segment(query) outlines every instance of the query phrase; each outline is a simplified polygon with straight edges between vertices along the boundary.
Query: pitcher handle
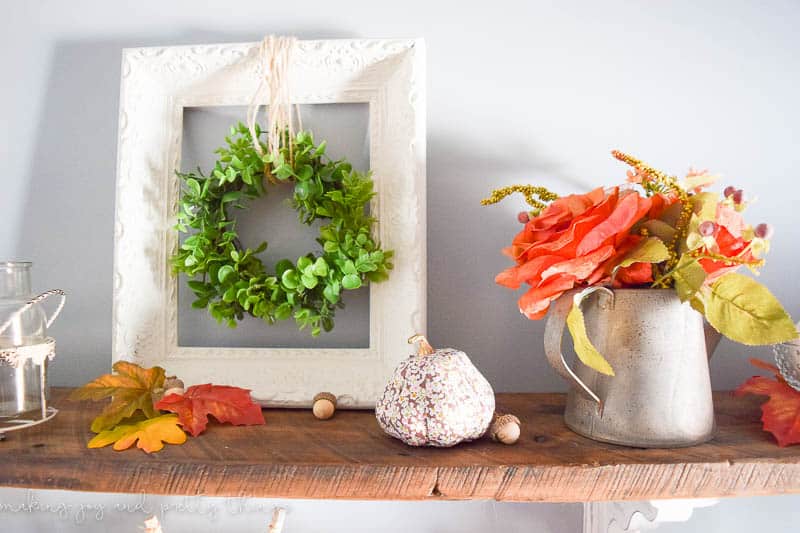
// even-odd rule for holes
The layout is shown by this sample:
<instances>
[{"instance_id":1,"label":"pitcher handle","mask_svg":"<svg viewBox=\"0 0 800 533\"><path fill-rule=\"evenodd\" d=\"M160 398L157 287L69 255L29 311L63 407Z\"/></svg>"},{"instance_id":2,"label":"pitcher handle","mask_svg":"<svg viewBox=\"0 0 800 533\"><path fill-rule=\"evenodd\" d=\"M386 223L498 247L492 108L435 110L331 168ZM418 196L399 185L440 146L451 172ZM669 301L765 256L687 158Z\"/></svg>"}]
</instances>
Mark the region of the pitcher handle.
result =
<instances>
[{"instance_id":1,"label":"pitcher handle","mask_svg":"<svg viewBox=\"0 0 800 533\"><path fill-rule=\"evenodd\" d=\"M585 289L577 293L569 292L556 300L551 309L546 323L544 335L544 343L545 351L548 361L554 370L566 381L577 386L577 388L598 404L598 409L602 412L603 402L599 396L586 385L569 366L561 350L562 339L568 313L571 309L573 304L580 305L590 295L598 291L608 295L613 303L614 293L606 287L597 286Z\"/></svg>"},{"instance_id":2,"label":"pitcher handle","mask_svg":"<svg viewBox=\"0 0 800 533\"><path fill-rule=\"evenodd\" d=\"M64 307L66 299L66 295L64 291L60 289L53 289L42 293L28 301L10 316L0 327L0 335L22 314L28 310L34 305L45 300L49 297L55 295L60 296L60 301L54 313L47 319L46 326L49 329Z\"/></svg>"}]
</instances>

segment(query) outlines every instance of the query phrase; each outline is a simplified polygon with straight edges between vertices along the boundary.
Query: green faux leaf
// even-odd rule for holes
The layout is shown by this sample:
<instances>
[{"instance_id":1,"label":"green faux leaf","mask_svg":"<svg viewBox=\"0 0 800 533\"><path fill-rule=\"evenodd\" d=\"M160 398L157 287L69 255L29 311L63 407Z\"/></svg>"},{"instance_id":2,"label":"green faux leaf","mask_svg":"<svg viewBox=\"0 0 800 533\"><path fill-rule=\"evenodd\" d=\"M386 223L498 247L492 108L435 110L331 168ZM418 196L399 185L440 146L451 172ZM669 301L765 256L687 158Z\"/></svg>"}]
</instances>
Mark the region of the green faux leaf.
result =
<instances>
[{"instance_id":1,"label":"green faux leaf","mask_svg":"<svg viewBox=\"0 0 800 533\"><path fill-rule=\"evenodd\" d=\"M321 277L326 277L329 271L328 266L323 257L318 257L313 266L313 271L314 275Z\"/></svg>"},{"instance_id":2,"label":"green faux leaf","mask_svg":"<svg viewBox=\"0 0 800 533\"><path fill-rule=\"evenodd\" d=\"M305 200L309 198L310 192L311 187L309 182L305 181L301 181L296 184L294 191L296 197L301 200Z\"/></svg>"},{"instance_id":3,"label":"green faux leaf","mask_svg":"<svg viewBox=\"0 0 800 533\"><path fill-rule=\"evenodd\" d=\"M293 264L290 260L286 259L282 259L276 263L275 268L276 277L281 278L284 272L293 268Z\"/></svg>"},{"instance_id":4,"label":"green faux leaf","mask_svg":"<svg viewBox=\"0 0 800 533\"><path fill-rule=\"evenodd\" d=\"M709 292L704 299L705 315L710 324L721 333L732 340L747 345L764 345L775 344L795 339L800 335L790 317L778 300L772 295L768 289L751 278L741 274L732 272L724 275L712 284Z\"/></svg>"},{"instance_id":5,"label":"green faux leaf","mask_svg":"<svg viewBox=\"0 0 800 533\"><path fill-rule=\"evenodd\" d=\"M313 275L309 276L304 274L301 278L302 285L308 289L312 289L318 285L318 279Z\"/></svg>"},{"instance_id":6,"label":"green faux leaf","mask_svg":"<svg viewBox=\"0 0 800 533\"><path fill-rule=\"evenodd\" d=\"M302 181L306 181L310 179L314 173L314 168L310 165L306 164L301 166L298 170L297 175L298 179Z\"/></svg>"},{"instance_id":7,"label":"green faux leaf","mask_svg":"<svg viewBox=\"0 0 800 533\"><path fill-rule=\"evenodd\" d=\"M297 269L301 271L303 271L307 268L312 266L313 265L313 261L309 257L305 256L302 256L298 258L297 263Z\"/></svg>"},{"instance_id":8,"label":"green faux leaf","mask_svg":"<svg viewBox=\"0 0 800 533\"><path fill-rule=\"evenodd\" d=\"M236 298L236 291L235 287L231 287L225 291L222 298L224 302L229 303L233 302Z\"/></svg>"},{"instance_id":9,"label":"green faux leaf","mask_svg":"<svg viewBox=\"0 0 800 533\"><path fill-rule=\"evenodd\" d=\"M347 260L343 266L342 268L342 272L348 275L357 275L358 271L355 265L352 260Z\"/></svg>"},{"instance_id":10,"label":"green faux leaf","mask_svg":"<svg viewBox=\"0 0 800 533\"><path fill-rule=\"evenodd\" d=\"M323 290L323 294L326 300L328 300L332 304L336 304L339 300L339 293L336 286L332 285L326 285Z\"/></svg>"},{"instance_id":11,"label":"green faux leaf","mask_svg":"<svg viewBox=\"0 0 800 533\"><path fill-rule=\"evenodd\" d=\"M285 180L293 175L292 169L289 165L285 163L281 165L276 169L275 169L274 173L277 178L281 180Z\"/></svg>"},{"instance_id":12,"label":"green faux leaf","mask_svg":"<svg viewBox=\"0 0 800 533\"><path fill-rule=\"evenodd\" d=\"M231 191L224 194L221 201L223 204L232 202L237 201L241 198L243 192L239 191Z\"/></svg>"},{"instance_id":13,"label":"green faux leaf","mask_svg":"<svg viewBox=\"0 0 800 533\"><path fill-rule=\"evenodd\" d=\"M281 277L282 284L287 288L291 290L297 288L300 284L300 278L297 272L293 269L289 269L284 272Z\"/></svg>"},{"instance_id":14,"label":"green faux leaf","mask_svg":"<svg viewBox=\"0 0 800 533\"><path fill-rule=\"evenodd\" d=\"M229 265L223 265L219 270L217 276L220 283L224 284L227 279L235 272L233 267Z\"/></svg>"},{"instance_id":15,"label":"green faux leaf","mask_svg":"<svg viewBox=\"0 0 800 533\"><path fill-rule=\"evenodd\" d=\"M581 361L589 367L605 375L614 376L614 372L611 366L608 362L599 352L590 341L587 334L585 325L584 316L580 308L579 300L576 299L567 317L567 325L573 339L575 351Z\"/></svg>"},{"instance_id":16,"label":"green faux leaf","mask_svg":"<svg viewBox=\"0 0 800 533\"><path fill-rule=\"evenodd\" d=\"M201 187L199 183L196 179L190 178L185 181L188 187L194 196L200 196L201 192Z\"/></svg>"},{"instance_id":17,"label":"green faux leaf","mask_svg":"<svg viewBox=\"0 0 800 533\"><path fill-rule=\"evenodd\" d=\"M275 318L278 320L283 320L288 319L291 315L292 311L292 307L289 303L284 303L277 307L275 311Z\"/></svg>"},{"instance_id":18,"label":"green faux leaf","mask_svg":"<svg viewBox=\"0 0 800 533\"><path fill-rule=\"evenodd\" d=\"M206 289L206 285L203 281L197 280L189 280L187 284L191 290L195 292L202 291Z\"/></svg>"},{"instance_id":19,"label":"green faux leaf","mask_svg":"<svg viewBox=\"0 0 800 533\"><path fill-rule=\"evenodd\" d=\"M359 276L355 274L346 274L342 279L342 287L349 290L353 290L359 288L362 284L361 280Z\"/></svg>"}]
</instances>

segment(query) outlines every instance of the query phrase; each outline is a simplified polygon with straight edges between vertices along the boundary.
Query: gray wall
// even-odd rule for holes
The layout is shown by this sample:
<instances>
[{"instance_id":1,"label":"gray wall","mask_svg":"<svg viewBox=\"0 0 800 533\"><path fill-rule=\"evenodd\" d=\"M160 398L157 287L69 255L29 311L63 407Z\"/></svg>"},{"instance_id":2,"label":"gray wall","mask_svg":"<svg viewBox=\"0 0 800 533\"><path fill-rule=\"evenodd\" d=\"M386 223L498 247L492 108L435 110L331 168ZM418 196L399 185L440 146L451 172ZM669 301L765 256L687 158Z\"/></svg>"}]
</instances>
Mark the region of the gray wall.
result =
<instances>
[{"instance_id":1,"label":"gray wall","mask_svg":"<svg viewBox=\"0 0 800 533\"><path fill-rule=\"evenodd\" d=\"M257 40L265 33L295 34L302 38L369 37L425 37L428 48L428 168L429 332L435 344L462 347L499 390L534 391L563 390L563 385L546 366L541 345L542 324L528 322L517 313L513 295L493 284L492 277L507 264L499 251L518 229L514 214L522 207L514 202L482 209L477 202L493 187L518 182L536 182L566 194L623 179L625 169L607 154L611 148L625 149L668 171L681 172L691 164L710 168L759 198L747 216L753 221L770 221L778 230L762 280L800 317L800 285L796 281L798 229L795 196L800 153L796 148L800 109L795 101L800 73L797 58L800 8L795 2L666 2L660 3L515 1L470 3L318 1L294 2L219 1L55 2L17 0L2 3L0 54L4 72L0 90L0 160L4 165L0 191L0 257L34 260L37 288L62 287L70 292L69 306L53 330L61 349L52 373L55 384L75 385L109 369L115 162L120 49L129 46ZM769 353L724 342L712 364L714 388L732 388L752 373L746 357Z\"/></svg>"}]
</instances>

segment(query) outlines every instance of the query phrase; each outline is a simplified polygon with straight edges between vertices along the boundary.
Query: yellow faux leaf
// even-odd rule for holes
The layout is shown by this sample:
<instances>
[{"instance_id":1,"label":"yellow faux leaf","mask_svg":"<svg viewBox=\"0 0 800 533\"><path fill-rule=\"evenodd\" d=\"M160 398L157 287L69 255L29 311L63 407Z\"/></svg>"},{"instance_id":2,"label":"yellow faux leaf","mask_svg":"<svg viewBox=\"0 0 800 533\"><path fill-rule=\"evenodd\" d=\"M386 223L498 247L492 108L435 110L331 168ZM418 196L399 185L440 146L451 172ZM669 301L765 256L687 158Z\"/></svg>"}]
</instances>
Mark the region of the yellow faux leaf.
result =
<instances>
[{"instance_id":1,"label":"yellow faux leaf","mask_svg":"<svg viewBox=\"0 0 800 533\"><path fill-rule=\"evenodd\" d=\"M585 325L584 316L580 308L580 300L576 299L567 317L567 325L573 339L574 348L578 357L584 364L597 371L606 375L613 376L614 372L611 366L608 362L599 352L590 341L587 334Z\"/></svg>"},{"instance_id":2,"label":"yellow faux leaf","mask_svg":"<svg viewBox=\"0 0 800 533\"><path fill-rule=\"evenodd\" d=\"M122 420L131 416L138 410L142 411L147 418L157 417L158 413L153 404L153 393L162 388L165 380L165 370L157 366L149 369L145 369L135 364L119 360L112 368L116 374L106 374L99 377L84 386L74 390L70 395L70 400L92 400L96 401L111 397L111 402L92 423L91 430L97 433L113 427Z\"/></svg>"},{"instance_id":3,"label":"yellow faux leaf","mask_svg":"<svg viewBox=\"0 0 800 533\"><path fill-rule=\"evenodd\" d=\"M707 275L697 259L687 255L683 255L677 265L668 276L672 277L675 283L675 289L681 301L693 300L698 292L703 286ZM696 308L695 304L691 305Z\"/></svg>"},{"instance_id":4,"label":"yellow faux leaf","mask_svg":"<svg viewBox=\"0 0 800 533\"><path fill-rule=\"evenodd\" d=\"M127 449L137 442L137 447L148 453L156 452L162 449L165 442L171 444L181 444L185 442L187 437L185 432L180 428L177 415L167 414L133 423L119 425L111 429L102 431L88 442L88 448L99 448L114 443L113 449L119 451Z\"/></svg>"},{"instance_id":5,"label":"yellow faux leaf","mask_svg":"<svg viewBox=\"0 0 800 533\"><path fill-rule=\"evenodd\" d=\"M717 208L719 201L719 194L708 191L695 194L690 197L694 214L702 221L710 220L712 221L716 220Z\"/></svg>"},{"instance_id":6,"label":"yellow faux leaf","mask_svg":"<svg viewBox=\"0 0 800 533\"><path fill-rule=\"evenodd\" d=\"M651 237L640 241L623 259L612 271L612 281L620 268L626 268L636 263L660 263L669 259L669 250L659 238Z\"/></svg>"},{"instance_id":7,"label":"yellow faux leaf","mask_svg":"<svg viewBox=\"0 0 800 533\"><path fill-rule=\"evenodd\" d=\"M726 337L746 345L764 345L781 343L798 338L798 331L785 309L766 287L744 275L732 272L724 275L711 285L704 299L705 316L711 325Z\"/></svg>"},{"instance_id":8,"label":"yellow faux leaf","mask_svg":"<svg viewBox=\"0 0 800 533\"><path fill-rule=\"evenodd\" d=\"M642 222L642 227L648 230L650 234L660 239L664 242L670 242L674 237L676 230L674 227L658 219L650 219L643 223Z\"/></svg>"}]
</instances>

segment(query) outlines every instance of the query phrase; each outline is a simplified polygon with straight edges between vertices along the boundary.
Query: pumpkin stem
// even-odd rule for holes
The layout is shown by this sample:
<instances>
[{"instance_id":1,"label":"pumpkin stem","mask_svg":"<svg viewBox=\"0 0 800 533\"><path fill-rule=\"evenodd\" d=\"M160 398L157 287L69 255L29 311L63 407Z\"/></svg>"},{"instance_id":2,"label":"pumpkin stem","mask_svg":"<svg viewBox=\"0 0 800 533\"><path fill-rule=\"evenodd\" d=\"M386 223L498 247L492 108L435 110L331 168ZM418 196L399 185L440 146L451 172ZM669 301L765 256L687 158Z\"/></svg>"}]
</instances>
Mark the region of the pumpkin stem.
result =
<instances>
[{"instance_id":1,"label":"pumpkin stem","mask_svg":"<svg viewBox=\"0 0 800 533\"><path fill-rule=\"evenodd\" d=\"M413 344L419 341L418 355L430 355L435 353L435 351L425 336L421 334L416 334L407 340L409 344Z\"/></svg>"}]
</instances>

